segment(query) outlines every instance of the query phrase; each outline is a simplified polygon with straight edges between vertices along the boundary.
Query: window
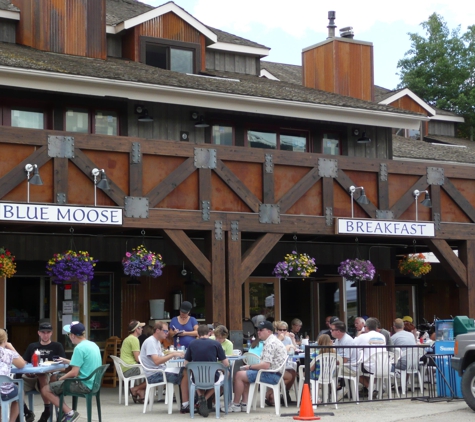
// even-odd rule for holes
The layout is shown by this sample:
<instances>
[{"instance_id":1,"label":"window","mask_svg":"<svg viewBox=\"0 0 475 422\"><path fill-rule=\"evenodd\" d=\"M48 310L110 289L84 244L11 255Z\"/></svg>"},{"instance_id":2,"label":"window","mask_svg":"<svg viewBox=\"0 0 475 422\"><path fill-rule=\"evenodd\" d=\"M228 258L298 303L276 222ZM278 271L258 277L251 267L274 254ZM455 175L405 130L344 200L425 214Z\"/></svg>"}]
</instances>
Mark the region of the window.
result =
<instances>
[{"instance_id":1,"label":"window","mask_svg":"<svg viewBox=\"0 0 475 422\"><path fill-rule=\"evenodd\" d=\"M323 136L323 145L322 152L323 154L334 155L339 155L341 154L340 147L340 143L338 135L325 133Z\"/></svg>"},{"instance_id":2,"label":"window","mask_svg":"<svg viewBox=\"0 0 475 422\"><path fill-rule=\"evenodd\" d=\"M17 109L11 109L11 126L14 127L26 128L39 129L44 129L44 117L45 117L43 112L23 110Z\"/></svg>"},{"instance_id":3,"label":"window","mask_svg":"<svg viewBox=\"0 0 475 422\"><path fill-rule=\"evenodd\" d=\"M181 42L169 40L147 37L141 37L141 61L146 64L151 66L183 73L194 73L196 69L200 69L200 45L198 44Z\"/></svg>"},{"instance_id":4,"label":"window","mask_svg":"<svg viewBox=\"0 0 475 422\"><path fill-rule=\"evenodd\" d=\"M233 146L233 128L228 126L212 125L212 143L218 145L224 145Z\"/></svg>"},{"instance_id":5,"label":"window","mask_svg":"<svg viewBox=\"0 0 475 422\"><path fill-rule=\"evenodd\" d=\"M118 117L117 112L112 111L98 110L92 111L85 109L67 109L65 115L65 130L68 131L80 133L91 133L114 136L118 135Z\"/></svg>"},{"instance_id":6,"label":"window","mask_svg":"<svg viewBox=\"0 0 475 422\"><path fill-rule=\"evenodd\" d=\"M247 137L248 146L252 148L278 149L282 150L298 152L307 152L307 135L303 133L292 133L288 131L276 132L272 132L252 130L248 130Z\"/></svg>"}]
</instances>

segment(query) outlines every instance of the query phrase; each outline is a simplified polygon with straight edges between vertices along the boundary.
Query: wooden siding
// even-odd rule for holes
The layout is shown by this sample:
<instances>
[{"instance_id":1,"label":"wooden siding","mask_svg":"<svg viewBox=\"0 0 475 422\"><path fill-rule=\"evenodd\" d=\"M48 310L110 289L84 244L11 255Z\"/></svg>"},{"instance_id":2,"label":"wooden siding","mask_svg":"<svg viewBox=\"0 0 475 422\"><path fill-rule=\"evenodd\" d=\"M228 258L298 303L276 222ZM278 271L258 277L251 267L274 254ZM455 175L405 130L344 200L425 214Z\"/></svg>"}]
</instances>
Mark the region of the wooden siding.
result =
<instances>
[{"instance_id":1,"label":"wooden siding","mask_svg":"<svg viewBox=\"0 0 475 422\"><path fill-rule=\"evenodd\" d=\"M21 18L17 27L17 42L40 50L66 54L105 59L107 55L105 24L106 9L104 0L14 0L13 4L21 10Z\"/></svg>"},{"instance_id":2,"label":"wooden siding","mask_svg":"<svg viewBox=\"0 0 475 422\"><path fill-rule=\"evenodd\" d=\"M235 53L228 53L208 50L206 53L206 69L208 70L223 71L254 75L258 75L259 71L259 58Z\"/></svg>"},{"instance_id":3,"label":"wooden siding","mask_svg":"<svg viewBox=\"0 0 475 422\"><path fill-rule=\"evenodd\" d=\"M432 121L428 122L428 131L427 133L431 135L436 135L454 137L456 136L456 123L450 122Z\"/></svg>"},{"instance_id":4,"label":"wooden siding","mask_svg":"<svg viewBox=\"0 0 475 422\"><path fill-rule=\"evenodd\" d=\"M157 17L138 25L131 29L126 31L122 39L123 47L122 53L123 57L135 61L140 61L140 37L143 36L191 43L200 44L202 48L205 46L205 39L200 32L172 12ZM202 64L199 69L202 70Z\"/></svg>"},{"instance_id":5,"label":"wooden siding","mask_svg":"<svg viewBox=\"0 0 475 422\"><path fill-rule=\"evenodd\" d=\"M304 86L309 87L369 101L373 100L374 94L373 47L370 45L344 41L340 39L335 39L328 43L316 47L302 53L303 73L303 80Z\"/></svg>"},{"instance_id":6,"label":"wooden siding","mask_svg":"<svg viewBox=\"0 0 475 422\"><path fill-rule=\"evenodd\" d=\"M6 19L0 19L0 42L13 43L17 42L16 41L16 22L7 21Z\"/></svg>"}]
</instances>

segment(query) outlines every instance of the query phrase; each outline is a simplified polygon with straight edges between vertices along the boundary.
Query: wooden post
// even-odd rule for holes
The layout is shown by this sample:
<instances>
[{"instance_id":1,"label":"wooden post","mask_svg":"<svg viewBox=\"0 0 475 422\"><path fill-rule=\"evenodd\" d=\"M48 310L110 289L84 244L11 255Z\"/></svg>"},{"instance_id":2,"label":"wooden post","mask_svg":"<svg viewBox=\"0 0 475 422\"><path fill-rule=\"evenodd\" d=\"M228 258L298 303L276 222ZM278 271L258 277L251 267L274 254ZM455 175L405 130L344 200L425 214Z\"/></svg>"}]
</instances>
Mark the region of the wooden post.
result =
<instances>
[{"instance_id":1,"label":"wooden post","mask_svg":"<svg viewBox=\"0 0 475 422\"><path fill-rule=\"evenodd\" d=\"M225 259L225 240L224 236L220 239L216 239L214 231L212 231L210 244L211 248L210 261L211 259L211 286L210 286L212 298L211 297L212 311L212 320L224 323L226 319L226 275L225 268L226 264Z\"/></svg>"},{"instance_id":2,"label":"wooden post","mask_svg":"<svg viewBox=\"0 0 475 422\"><path fill-rule=\"evenodd\" d=\"M466 286L459 284L460 312L461 315L465 315L471 318L475 318L475 240L468 240L463 242L459 248L459 257L466 267Z\"/></svg>"},{"instance_id":3,"label":"wooden post","mask_svg":"<svg viewBox=\"0 0 475 422\"><path fill-rule=\"evenodd\" d=\"M6 289L7 285L6 281L6 277L2 276L0 276L0 326L2 327L6 327Z\"/></svg>"}]
</instances>

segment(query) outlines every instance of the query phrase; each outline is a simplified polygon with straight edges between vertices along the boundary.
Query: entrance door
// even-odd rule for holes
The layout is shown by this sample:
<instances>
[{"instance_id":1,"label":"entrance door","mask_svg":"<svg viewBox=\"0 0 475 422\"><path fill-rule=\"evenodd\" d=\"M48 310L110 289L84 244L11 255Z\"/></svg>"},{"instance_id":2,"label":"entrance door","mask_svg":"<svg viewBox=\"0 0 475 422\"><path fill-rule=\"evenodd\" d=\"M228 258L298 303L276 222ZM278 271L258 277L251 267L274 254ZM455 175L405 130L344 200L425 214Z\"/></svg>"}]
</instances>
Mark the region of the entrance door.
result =
<instances>
[{"instance_id":1,"label":"entrance door","mask_svg":"<svg viewBox=\"0 0 475 422\"><path fill-rule=\"evenodd\" d=\"M281 316L280 301L280 286L279 279L275 277L250 277L245 282L243 286L244 291L243 294L244 299L243 308L243 314L244 318L250 318L263 312L267 318L271 317L275 320L280 320Z\"/></svg>"},{"instance_id":2,"label":"entrance door","mask_svg":"<svg viewBox=\"0 0 475 422\"><path fill-rule=\"evenodd\" d=\"M396 318L403 318L403 316L411 316L415 320L416 315L415 302L415 286L411 285L395 285L396 301Z\"/></svg>"}]
</instances>

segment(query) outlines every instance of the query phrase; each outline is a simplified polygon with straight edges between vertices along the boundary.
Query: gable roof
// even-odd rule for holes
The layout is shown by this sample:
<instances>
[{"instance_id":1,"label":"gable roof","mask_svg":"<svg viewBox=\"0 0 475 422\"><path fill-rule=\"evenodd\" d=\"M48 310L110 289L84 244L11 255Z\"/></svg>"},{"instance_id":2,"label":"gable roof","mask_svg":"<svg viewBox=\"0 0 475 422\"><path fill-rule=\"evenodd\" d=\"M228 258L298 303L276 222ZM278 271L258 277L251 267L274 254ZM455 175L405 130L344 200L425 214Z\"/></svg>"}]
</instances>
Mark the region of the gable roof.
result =
<instances>
[{"instance_id":1,"label":"gable roof","mask_svg":"<svg viewBox=\"0 0 475 422\"><path fill-rule=\"evenodd\" d=\"M255 76L222 72L210 72L205 75L189 75L157 68L133 61L110 58L103 60L45 52L14 44L0 43L0 85L22 88L47 90L77 94L120 97L129 99L154 102L158 99L163 102L250 113L260 113L268 115L281 116L385 127L404 127L414 129L419 127L420 121L428 119L423 115L387 106L304 87L300 85L269 80Z\"/></svg>"},{"instance_id":2,"label":"gable roof","mask_svg":"<svg viewBox=\"0 0 475 422\"><path fill-rule=\"evenodd\" d=\"M10 0L0 0L0 18L8 19L13 20L19 20L20 18L20 9L19 9L10 2Z\"/></svg>"},{"instance_id":3,"label":"gable roof","mask_svg":"<svg viewBox=\"0 0 475 422\"><path fill-rule=\"evenodd\" d=\"M266 77L270 79L275 79L284 82L292 83L302 85L302 66L298 65L292 65L288 64L276 63L265 61L260 61L261 72L261 76ZM267 74L262 71L266 71L269 73Z\"/></svg>"}]
</instances>

